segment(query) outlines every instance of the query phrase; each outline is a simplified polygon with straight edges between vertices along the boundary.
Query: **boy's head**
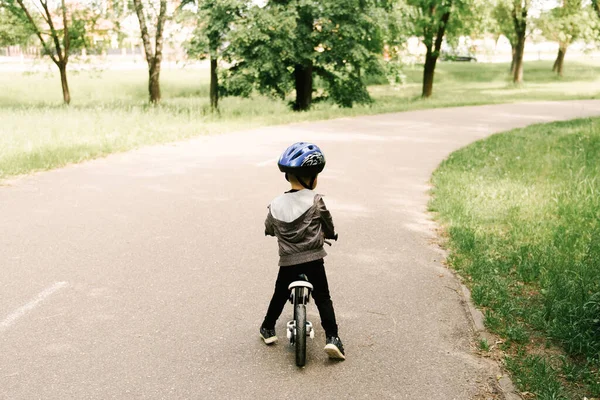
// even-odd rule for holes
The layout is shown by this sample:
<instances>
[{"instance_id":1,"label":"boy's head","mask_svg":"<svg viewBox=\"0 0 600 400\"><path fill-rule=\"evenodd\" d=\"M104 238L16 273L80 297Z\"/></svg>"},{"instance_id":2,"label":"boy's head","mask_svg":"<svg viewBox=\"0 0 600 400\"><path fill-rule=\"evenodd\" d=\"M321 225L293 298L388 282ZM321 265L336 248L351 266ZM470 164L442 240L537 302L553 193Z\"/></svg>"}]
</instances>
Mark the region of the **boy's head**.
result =
<instances>
[{"instance_id":1,"label":"boy's head","mask_svg":"<svg viewBox=\"0 0 600 400\"><path fill-rule=\"evenodd\" d=\"M279 169L286 174L286 178L292 185L292 187L300 185L305 188L313 190L316 186L318 174L325 168L325 158L319 147L314 144L305 142L299 142L292 145L285 150L280 157L278 163Z\"/></svg>"}]
</instances>

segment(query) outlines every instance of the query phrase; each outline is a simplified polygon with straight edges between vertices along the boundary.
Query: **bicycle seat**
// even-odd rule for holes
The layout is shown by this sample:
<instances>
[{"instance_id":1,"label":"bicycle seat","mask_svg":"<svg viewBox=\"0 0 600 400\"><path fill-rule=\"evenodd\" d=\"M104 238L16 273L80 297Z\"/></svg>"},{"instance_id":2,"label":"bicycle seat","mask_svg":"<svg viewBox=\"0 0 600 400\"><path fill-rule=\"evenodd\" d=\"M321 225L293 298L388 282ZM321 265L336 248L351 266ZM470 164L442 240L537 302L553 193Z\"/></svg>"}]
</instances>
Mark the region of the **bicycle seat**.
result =
<instances>
[{"instance_id":1,"label":"bicycle seat","mask_svg":"<svg viewBox=\"0 0 600 400\"><path fill-rule=\"evenodd\" d=\"M288 287L289 290L291 290L297 287L304 287L308 288L312 291L313 290L313 286L310 282L303 280L298 280L300 281L295 281L291 283Z\"/></svg>"}]
</instances>

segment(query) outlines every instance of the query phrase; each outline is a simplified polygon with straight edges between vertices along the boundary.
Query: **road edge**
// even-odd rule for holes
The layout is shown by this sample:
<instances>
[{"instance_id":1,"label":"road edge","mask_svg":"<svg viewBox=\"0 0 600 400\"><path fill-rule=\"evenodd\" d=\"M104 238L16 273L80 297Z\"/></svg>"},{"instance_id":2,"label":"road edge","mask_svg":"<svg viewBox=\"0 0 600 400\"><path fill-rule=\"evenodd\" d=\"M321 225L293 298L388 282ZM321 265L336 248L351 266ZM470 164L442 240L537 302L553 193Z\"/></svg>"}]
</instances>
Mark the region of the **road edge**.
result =
<instances>
[{"instance_id":1,"label":"road edge","mask_svg":"<svg viewBox=\"0 0 600 400\"><path fill-rule=\"evenodd\" d=\"M485 318L482 312L476 308L473 302L470 289L464 284L461 276L454 270L448 268L458 281L466 310L472 325L476 339L485 340L489 343L496 343L496 337L485 328L484 321ZM512 381L510 374L502 364L502 363L495 360L492 360L497 366L500 372L497 376L497 386L505 400L522 400L523 398L519 393Z\"/></svg>"},{"instance_id":2,"label":"road edge","mask_svg":"<svg viewBox=\"0 0 600 400\"><path fill-rule=\"evenodd\" d=\"M436 227L434 233L435 239L432 244L436 247L442 258L439 262L443 268L451 274L457 283L457 293L460 297L463 308L472 328L473 336L474 340L485 340L489 343L496 344L499 338L487 330L484 323L485 317L482 311L477 308L473 302L470 289L464 283L464 278L455 270L450 267L447 262L449 253L443 244L443 236L444 228L438 222L435 217L435 213L427 210L427 213ZM504 400L524 400L513 383L509 372L498 358L486 357L475 351L472 352L479 358L486 360L496 368L494 386Z\"/></svg>"}]
</instances>

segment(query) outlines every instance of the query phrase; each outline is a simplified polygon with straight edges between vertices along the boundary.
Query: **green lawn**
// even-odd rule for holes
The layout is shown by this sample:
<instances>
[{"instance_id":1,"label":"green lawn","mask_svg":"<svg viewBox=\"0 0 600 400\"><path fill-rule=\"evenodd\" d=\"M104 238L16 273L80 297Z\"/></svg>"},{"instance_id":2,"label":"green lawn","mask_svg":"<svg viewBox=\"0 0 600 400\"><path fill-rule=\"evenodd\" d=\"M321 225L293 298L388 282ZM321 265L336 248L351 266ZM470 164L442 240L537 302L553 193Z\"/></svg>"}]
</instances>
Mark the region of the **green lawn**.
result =
<instances>
[{"instance_id":1,"label":"green lawn","mask_svg":"<svg viewBox=\"0 0 600 400\"><path fill-rule=\"evenodd\" d=\"M522 390L535 393L537 399L600 398L600 118L594 118L532 126L496 135L453 153L433 175L434 189L430 209L436 213L448 232L449 264L459 271L471 287L474 302L485 311L486 326L505 340L502 349L507 352L507 365Z\"/></svg>"},{"instance_id":2,"label":"green lawn","mask_svg":"<svg viewBox=\"0 0 600 400\"><path fill-rule=\"evenodd\" d=\"M47 169L145 145L179 140L199 135L219 133L268 125L339 117L429 108L522 101L596 98L600 97L600 63L567 62L565 76L562 80L550 73L550 62L532 62L525 65L525 84L518 88L511 85L506 64L440 63L437 70L433 99L420 99L421 67L406 68L407 83L397 89L383 84L369 87L375 101L371 106L358 106L352 109L341 109L329 103L317 104L311 112L295 113L288 109L285 102L259 97L250 99L228 98L221 100L221 114L215 116L209 112L208 89L208 73L204 70L165 70L161 82L164 100L160 107L148 107L147 102L147 71L120 71L71 73L69 78L73 102L70 107L61 106L60 81L55 74L1 73L0 81L0 179L33 171Z\"/></svg>"}]
</instances>

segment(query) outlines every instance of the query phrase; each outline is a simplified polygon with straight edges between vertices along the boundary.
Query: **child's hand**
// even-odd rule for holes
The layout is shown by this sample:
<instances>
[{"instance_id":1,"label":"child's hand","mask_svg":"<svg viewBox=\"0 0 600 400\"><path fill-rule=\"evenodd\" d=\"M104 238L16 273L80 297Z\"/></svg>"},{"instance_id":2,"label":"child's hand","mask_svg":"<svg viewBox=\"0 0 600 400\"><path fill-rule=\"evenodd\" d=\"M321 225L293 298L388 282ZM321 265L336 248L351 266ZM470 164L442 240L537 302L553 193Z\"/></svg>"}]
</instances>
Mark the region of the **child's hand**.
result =
<instances>
[{"instance_id":1,"label":"child's hand","mask_svg":"<svg viewBox=\"0 0 600 400\"><path fill-rule=\"evenodd\" d=\"M334 234L329 236L324 234L323 235L325 239L329 239L337 241L338 237L338 234L336 233Z\"/></svg>"}]
</instances>

